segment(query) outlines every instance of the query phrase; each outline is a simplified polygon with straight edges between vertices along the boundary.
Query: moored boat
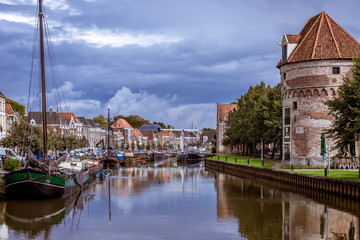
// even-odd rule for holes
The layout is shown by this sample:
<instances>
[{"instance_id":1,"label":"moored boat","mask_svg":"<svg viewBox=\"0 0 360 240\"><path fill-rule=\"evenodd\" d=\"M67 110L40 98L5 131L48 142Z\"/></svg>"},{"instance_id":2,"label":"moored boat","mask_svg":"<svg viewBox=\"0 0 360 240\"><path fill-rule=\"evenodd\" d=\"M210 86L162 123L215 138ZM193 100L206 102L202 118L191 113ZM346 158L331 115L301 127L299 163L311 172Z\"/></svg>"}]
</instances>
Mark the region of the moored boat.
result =
<instances>
[{"instance_id":1,"label":"moored boat","mask_svg":"<svg viewBox=\"0 0 360 240\"><path fill-rule=\"evenodd\" d=\"M81 167L76 169L71 167L69 168L63 166L59 166L58 163L62 162L66 156L66 155L56 161L48 157L47 147L48 149L47 138L48 131L47 126L46 99L45 66L44 33L44 29L47 25L43 23L45 17L42 10L43 8L42 0L38 0L38 21L39 39L40 46L41 82L42 123L43 147L42 151L43 153L43 159L37 159L30 150L26 159L26 166L22 169L5 174L5 193L7 198L16 199L43 199L60 198L68 196L81 189L87 182L89 178L89 171L85 168ZM48 47L51 42L47 42ZM50 35L46 34L46 38ZM30 97L30 90L29 92L29 99Z\"/></svg>"}]
</instances>

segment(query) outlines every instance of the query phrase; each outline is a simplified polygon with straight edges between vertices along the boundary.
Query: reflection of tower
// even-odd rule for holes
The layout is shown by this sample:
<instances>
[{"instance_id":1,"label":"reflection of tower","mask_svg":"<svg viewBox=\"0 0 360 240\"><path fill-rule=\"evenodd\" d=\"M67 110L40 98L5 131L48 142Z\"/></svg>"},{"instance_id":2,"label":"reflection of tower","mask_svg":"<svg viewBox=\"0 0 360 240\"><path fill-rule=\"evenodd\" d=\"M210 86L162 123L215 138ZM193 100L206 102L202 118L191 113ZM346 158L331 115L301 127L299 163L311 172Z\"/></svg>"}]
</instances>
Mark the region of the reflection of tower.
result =
<instances>
[{"instance_id":1,"label":"reflection of tower","mask_svg":"<svg viewBox=\"0 0 360 240\"><path fill-rule=\"evenodd\" d=\"M283 235L282 239L285 240L290 240L291 238L291 215L290 206L290 202L282 202L282 229Z\"/></svg>"},{"instance_id":2,"label":"reflection of tower","mask_svg":"<svg viewBox=\"0 0 360 240\"><path fill-rule=\"evenodd\" d=\"M218 219L225 219L230 217L227 203L224 188L224 184L226 184L225 177L226 179L226 175L219 173L217 173L216 184L217 188L217 215Z\"/></svg>"}]
</instances>

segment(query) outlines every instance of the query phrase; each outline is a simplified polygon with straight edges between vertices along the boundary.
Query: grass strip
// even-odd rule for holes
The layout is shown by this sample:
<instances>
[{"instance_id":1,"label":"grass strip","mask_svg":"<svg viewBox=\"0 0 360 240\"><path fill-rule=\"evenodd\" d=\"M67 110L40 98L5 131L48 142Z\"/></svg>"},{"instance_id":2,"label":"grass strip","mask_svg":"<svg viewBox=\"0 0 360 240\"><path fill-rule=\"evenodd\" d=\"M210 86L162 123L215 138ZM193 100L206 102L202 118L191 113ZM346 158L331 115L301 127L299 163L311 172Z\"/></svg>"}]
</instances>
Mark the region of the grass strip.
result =
<instances>
[{"instance_id":1,"label":"grass strip","mask_svg":"<svg viewBox=\"0 0 360 240\"><path fill-rule=\"evenodd\" d=\"M351 170L335 169L331 169L329 175L328 173L327 177L342 179L352 181L360 181L359 174L359 170ZM304 174L308 174L316 176L324 176L325 172L324 173L324 169L315 169L317 170L312 169L310 170L304 169L302 170L294 170L294 172L302 173Z\"/></svg>"},{"instance_id":2,"label":"grass strip","mask_svg":"<svg viewBox=\"0 0 360 240\"><path fill-rule=\"evenodd\" d=\"M235 157L236 159L236 163L241 164L247 165L248 164L248 160L247 159L233 156L215 155L208 159L224 161L235 163ZM249 159L249 165L254 166L262 167L262 163L261 160L255 159ZM264 160L264 167L271 167L275 165L274 163Z\"/></svg>"}]
</instances>

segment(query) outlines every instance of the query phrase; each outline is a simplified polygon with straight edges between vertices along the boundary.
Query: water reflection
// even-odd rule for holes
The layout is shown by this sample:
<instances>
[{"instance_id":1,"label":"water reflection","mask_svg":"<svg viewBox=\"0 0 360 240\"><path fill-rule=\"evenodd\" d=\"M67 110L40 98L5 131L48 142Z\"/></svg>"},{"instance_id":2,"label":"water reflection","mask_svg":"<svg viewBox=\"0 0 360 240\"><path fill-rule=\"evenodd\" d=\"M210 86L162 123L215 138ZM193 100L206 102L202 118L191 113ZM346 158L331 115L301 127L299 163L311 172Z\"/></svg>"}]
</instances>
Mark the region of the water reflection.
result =
<instances>
[{"instance_id":1,"label":"water reflection","mask_svg":"<svg viewBox=\"0 0 360 240\"><path fill-rule=\"evenodd\" d=\"M217 212L219 221L221 221L233 218L238 220L238 228L240 235L248 239L349 239L359 239L359 219L357 215L338 210L291 192L284 192L274 188L266 186L253 180L232 177L218 172L215 177L217 189Z\"/></svg>"},{"instance_id":2,"label":"water reflection","mask_svg":"<svg viewBox=\"0 0 360 240\"><path fill-rule=\"evenodd\" d=\"M0 203L0 239L195 239L308 239L359 239L358 203L342 201L335 198L325 201L328 197L322 195L319 201L304 196L288 190L284 191L285 186L257 179L238 178L217 172L206 171L200 163L180 166L174 161L169 161L155 167L135 167L116 172L110 178L96 181L80 194L69 198L45 201L9 201Z\"/></svg>"}]
</instances>

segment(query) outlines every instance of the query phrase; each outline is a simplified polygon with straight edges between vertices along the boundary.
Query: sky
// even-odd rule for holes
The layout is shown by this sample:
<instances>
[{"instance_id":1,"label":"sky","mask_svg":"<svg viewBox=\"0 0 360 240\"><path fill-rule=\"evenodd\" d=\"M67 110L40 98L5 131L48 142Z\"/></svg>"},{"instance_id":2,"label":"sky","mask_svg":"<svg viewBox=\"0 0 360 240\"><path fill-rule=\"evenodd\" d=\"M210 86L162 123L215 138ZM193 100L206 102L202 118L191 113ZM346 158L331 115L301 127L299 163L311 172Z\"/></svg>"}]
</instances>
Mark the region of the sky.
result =
<instances>
[{"instance_id":1,"label":"sky","mask_svg":"<svg viewBox=\"0 0 360 240\"><path fill-rule=\"evenodd\" d=\"M325 11L358 41L360 40L360 0L291 0L287 1L273 0L78 0L44 0L44 6L61 83L68 111L74 112L76 116L92 118L100 114L107 115L108 100L111 107L111 116L122 115L139 115L151 121L160 121L178 128L216 128L216 114L217 104L226 104L236 101L249 87L262 81L269 85L274 86L280 82L280 75L276 65L281 57L281 48L278 44L284 34L298 34L309 18L321 12ZM27 106L36 13L36 0L0 0L0 91L6 96ZM52 89L48 89L49 95L49 107L55 108Z\"/></svg>"}]
</instances>

